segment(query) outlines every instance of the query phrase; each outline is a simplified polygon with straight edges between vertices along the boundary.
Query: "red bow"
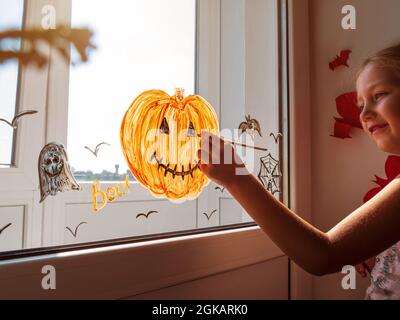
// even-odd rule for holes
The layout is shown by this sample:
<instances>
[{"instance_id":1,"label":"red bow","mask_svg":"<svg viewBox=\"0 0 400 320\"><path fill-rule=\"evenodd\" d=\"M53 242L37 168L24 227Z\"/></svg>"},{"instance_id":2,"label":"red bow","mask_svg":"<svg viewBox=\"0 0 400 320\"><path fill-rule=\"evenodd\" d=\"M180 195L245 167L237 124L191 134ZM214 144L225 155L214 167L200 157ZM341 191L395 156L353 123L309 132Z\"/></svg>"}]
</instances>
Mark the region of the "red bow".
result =
<instances>
[{"instance_id":1,"label":"red bow","mask_svg":"<svg viewBox=\"0 0 400 320\"><path fill-rule=\"evenodd\" d=\"M330 136L343 139L351 138L350 133L352 127L363 129L360 120L360 111L357 105L356 98L357 100L357 92L349 92L351 93L346 93L336 98L337 111L342 118L335 117L334 135Z\"/></svg>"},{"instance_id":2,"label":"red bow","mask_svg":"<svg viewBox=\"0 0 400 320\"><path fill-rule=\"evenodd\" d=\"M385 164L385 171L387 178L388 179L384 179L379 177L375 175L376 180L374 181L379 187L374 188L367 192L367 193L364 197L364 202L366 202L370 200L392 181L395 178L400 174L400 157L396 156L389 156Z\"/></svg>"}]
</instances>

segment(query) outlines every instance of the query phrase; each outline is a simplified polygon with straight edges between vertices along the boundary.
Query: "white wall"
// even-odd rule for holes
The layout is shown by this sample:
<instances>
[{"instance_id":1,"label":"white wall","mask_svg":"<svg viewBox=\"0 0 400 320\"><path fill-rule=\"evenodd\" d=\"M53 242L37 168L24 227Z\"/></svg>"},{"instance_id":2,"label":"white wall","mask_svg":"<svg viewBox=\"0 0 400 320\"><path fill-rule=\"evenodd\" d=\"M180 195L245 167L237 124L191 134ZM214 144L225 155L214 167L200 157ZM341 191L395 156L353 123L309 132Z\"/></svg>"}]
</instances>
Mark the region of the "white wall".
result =
<instances>
[{"instance_id":1,"label":"white wall","mask_svg":"<svg viewBox=\"0 0 400 320\"><path fill-rule=\"evenodd\" d=\"M387 155L380 151L376 147L360 129L354 129L352 133L353 139L342 140L330 137L333 132L334 116L337 116L335 98L341 94L355 89L354 79L359 65L367 56L400 40L400 23L399 19L400 1L396 0L310 0L310 6L311 96L311 149L312 167L311 171L312 191L312 222L325 232L363 203L364 194L373 187L374 174L384 176L384 165ZM358 278L358 290L345 292L341 287L342 273L313 279L313 299L363 298L368 281ZM346 30L341 29L342 7L350 3L357 9L357 30ZM350 67L333 72L328 69L328 62L343 49L353 50L350 61Z\"/></svg>"}]
</instances>

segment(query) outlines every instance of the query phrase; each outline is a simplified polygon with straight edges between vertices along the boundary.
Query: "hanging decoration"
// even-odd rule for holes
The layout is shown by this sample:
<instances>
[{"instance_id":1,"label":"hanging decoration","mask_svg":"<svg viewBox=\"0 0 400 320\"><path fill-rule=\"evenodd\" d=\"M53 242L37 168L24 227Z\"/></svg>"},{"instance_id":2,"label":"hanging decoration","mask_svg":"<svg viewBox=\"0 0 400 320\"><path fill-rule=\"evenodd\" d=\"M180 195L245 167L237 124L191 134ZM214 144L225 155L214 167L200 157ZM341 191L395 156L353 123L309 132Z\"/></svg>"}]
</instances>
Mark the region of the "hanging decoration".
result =
<instances>
[{"instance_id":1,"label":"hanging decoration","mask_svg":"<svg viewBox=\"0 0 400 320\"><path fill-rule=\"evenodd\" d=\"M261 182L266 189L273 194L281 192L280 187L280 179L282 175L280 169L280 163L278 160L274 159L272 155L268 154L267 156L260 159L261 163L260 171L258 177Z\"/></svg>"},{"instance_id":2,"label":"hanging decoration","mask_svg":"<svg viewBox=\"0 0 400 320\"><path fill-rule=\"evenodd\" d=\"M366 193L363 200L366 202L370 200L384 188L395 178L400 174L400 157L398 156L389 156L386 161L385 166L385 171L387 178L388 179L384 179L379 177L375 175L376 180L372 182L377 183L378 187L372 189Z\"/></svg>"},{"instance_id":3,"label":"hanging decoration","mask_svg":"<svg viewBox=\"0 0 400 320\"><path fill-rule=\"evenodd\" d=\"M259 121L256 119L252 119L250 115L248 115L245 117L246 121L239 124L239 131L240 135L241 135L246 132L248 132L253 138L254 140L255 132L257 132L262 138L261 127Z\"/></svg>"},{"instance_id":4,"label":"hanging decoration","mask_svg":"<svg viewBox=\"0 0 400 320\"><path fill-rule=\"evenodd\" d=\"M329 69L333 71L341 66L349 67L348 62L352 51L350 50L342 50L340 53L340 55L336 55L336 56L329 64Z\"/></svg>"},{"instance_id":5,"label":"hanging decoration","mask_svg":"<svg viewBox=\"0 0 400 320\"><path fill-rule=\"evenodd\" d=\"M349 92L351 93L346 93L336 98L336 102L337 110L339 114L342 118L335 117L334 134L330 136L342 139L351 138L350 134L351 128L356 128L363 129L360 120L360 111L357 105L357 92Z\"/></svg>"},{"instance_id":6,"label":"hanging decoration","mask_svg":"<svg viewBox=\"0 0 400 320\"><path fill-rule=\"evenodd\" d=\"M38 167L41 197L40 202L43 202L48 195L55 196L59 192L74 190L81 190L70 169L67 153L63 145L57 142L53 142L46 145L41 151L39 156Z\"/></svg>"},{"instance_id":7,"label":"hanging decoration","mask_svg":"<svg viewBox=\"0 0 400 320\"><path fill-rule=\"evenodd\" d=\"M209 182L207 176L199 170L197 152L200 148L201 138L201 132L205 130L219 136L218 119L213 108L203 97L192 95L185 98L183 89L176 89L174 96L169 96L166 92L159 90L152 90L144 92L135 99L123 118L120 135L122 149L129 167L135 178L155 196L175 201L183 201L197 198L201 191Z\"/></svg>"},{"instance_id":8,"label":"hanging decoration","mask_svg":"<svg viewBox=\"0 0 400 320\"><path fill-rule=\"evenodd\" d=\"M40 28L34 29L24 28L21 30L12 30L0 31L0 64L10 60L16 60L24 66L31 65L35 65L40 68L44 67L49 63L50 57L41 50L41 44L44 43L59 53L66 63L74 65L74 61L71 61L70 52L73 47L81 60L79 61L86 62L88 59L88 50L97 48L91 42L93 34L89 29L72 29L66 26L59 25L54 29L46 29ZM6 42L11 40L23 42L24 46L19 50L11 51L6 49L2 50L2 41ZM3 48L7 48L6 44Z\"/></svg>"}]
</instances>

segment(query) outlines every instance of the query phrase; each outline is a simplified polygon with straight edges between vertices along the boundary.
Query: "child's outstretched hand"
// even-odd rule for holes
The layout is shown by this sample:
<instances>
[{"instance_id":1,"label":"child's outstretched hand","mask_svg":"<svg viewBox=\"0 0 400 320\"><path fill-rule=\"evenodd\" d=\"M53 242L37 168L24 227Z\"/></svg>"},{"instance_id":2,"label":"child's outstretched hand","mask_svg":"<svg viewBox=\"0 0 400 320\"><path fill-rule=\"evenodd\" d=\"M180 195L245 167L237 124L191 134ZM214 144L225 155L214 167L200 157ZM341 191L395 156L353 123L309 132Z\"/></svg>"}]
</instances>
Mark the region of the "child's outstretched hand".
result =
<instances>
[{"instance_id":1,"label":"child's outstretched hand","mask_svg":"<svg viewBox=\"0 0 400 320\"><path fill-rule=\"evenodd\" d=\"M198 156L200 160L199 165L200 170L216 183L225 187L228 188L231 183L239 176L247 175L249 174L245 166L233 148L232 144L209 132L203 131L201 137L201 148L198 152Z\"/></svg>"}]
</instances>

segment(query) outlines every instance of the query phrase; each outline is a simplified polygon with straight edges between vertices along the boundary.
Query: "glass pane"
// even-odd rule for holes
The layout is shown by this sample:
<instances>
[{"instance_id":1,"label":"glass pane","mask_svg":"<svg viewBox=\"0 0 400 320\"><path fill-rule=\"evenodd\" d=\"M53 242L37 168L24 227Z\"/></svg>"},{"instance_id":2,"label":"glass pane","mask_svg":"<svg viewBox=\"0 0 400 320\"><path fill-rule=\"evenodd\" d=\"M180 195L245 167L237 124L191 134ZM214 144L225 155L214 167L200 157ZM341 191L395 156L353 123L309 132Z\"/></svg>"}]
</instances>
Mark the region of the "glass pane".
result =
<instances>
[{"instance_id":1,"label":"glass pane","mask_svg":"<svg viewBox=\"0 0 400 320\"><path fill-rule=\"evenodd\" d=\"M270 138L270 132L278 133L280 125L278 105L278 72L275 0L259 1L223 0L220 6L210 1L198 2L198 8L195 0L85 0L72 0L72 26L76 28L89 27L95 35L93 42L99 48L91 53L89 62L70 67L69 74L58 72L54 86L58 89L49 91L49 109L68 106L68 126L67 145L69 161L82 190L54 194L43 201L51 204L43 207L35 206L31 215L42 220L26 219L24 205L9 207L0 206L0 227L5 228L0 243L0 252L16 248L49 247L125 238L160 235L165 233L243 225L253 221L227 190L211 182L197 199L176 203L154 197L130 176L130 190L125 189L124 181L129 168L121 150L120 133L121 122L133 99L145 90L160 89L172 95L176 87L184 87L186 95L195 93L195 80L198 76L198 93L212 104L218 116L221 132L225 138L260 146L264 151L237 145L238 152L245 156L250 170L268 188L280 178L278 160L282 159L279 143ZM168 173L181 173L177 177L189 176L190 171L173 169L165 164L158 166ZM53 105L54 96L63 97L67 92L69 96L65 103ZM100 147L97 157L85 147L93 150L101 142L109 143ZM238 136L228 136L244 126L245 130ZM55 61L50 67L61 70ZM29 230L39 237L33 237L24 230ZM92 180L102 180L100 184L91 184ZM69 78L69 88L63 84ZM259 132L253 123L259 123Z\"/></svg>"},{"instance_id":2,"label":"glass pane","mask_svg":"<svg viewBox=\"0 0 400 320\"><path fill-rule=\"evenodd\" d=\"M10 61L0 65L0 117L9 121L14 117L16 109L16 100L18 81L18 63L15 61ZM24 0L0 0L0 31L11 29L21 29L23 18L23 12ZM0 167L9 167L12 165L13 151L13 143L15 135L15 130L5 123L0 121ZM3 41L1 47L2 50L18 50L20 43L19 41Z\"/></svg>"},{"instance_id":3,"label":"glass pane","mask_svg":"<svg viewBox=\"0 0 400 320\"><path fill-rule=\"evenodd\" d=\"M160 89L172 94L175 86L184 87L186 94L194 94L195 78L195 0L179 0L120 0L111 2L103 0L73 0L72 23L74 27L89 26L95 35L94 41L98 48L91 56L89 63L70 68L70 85L68 131L68 149L70 161L78 181L91 181L95 179L106 181L120 181L124 179L128 169L120 147L119 131L124 114L135 97L143 91L151 89ZM96 159L85 146L93 150L100 142L106 142L111 146L103 145L99 151L99 155Z\"/></svg>"}]
</instances>

